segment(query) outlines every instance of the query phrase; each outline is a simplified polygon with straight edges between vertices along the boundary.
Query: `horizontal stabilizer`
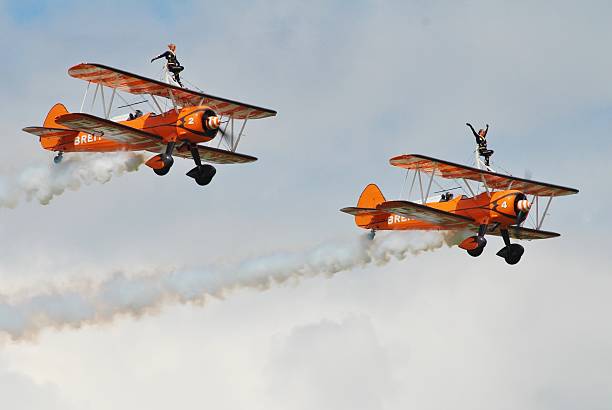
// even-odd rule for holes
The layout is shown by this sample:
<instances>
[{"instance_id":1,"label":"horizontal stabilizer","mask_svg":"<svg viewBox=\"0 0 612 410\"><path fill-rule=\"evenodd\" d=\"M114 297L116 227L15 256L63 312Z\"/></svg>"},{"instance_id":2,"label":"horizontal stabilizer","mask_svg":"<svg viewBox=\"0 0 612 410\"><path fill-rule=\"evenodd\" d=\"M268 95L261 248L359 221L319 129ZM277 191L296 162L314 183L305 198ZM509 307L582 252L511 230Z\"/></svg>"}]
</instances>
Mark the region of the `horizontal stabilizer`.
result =
<instances>
[{"instance_id":1,"label":"horizontal stabilizer","mask_svg":"<svg viewBox=\"0 0 612 410\"><path fill-rule=\"evenodd\" d=\"M71 129L65 129L42 127L27 127L22 129L23 131L40 137L57 138L62 138L66 137L73 138L77 136L79 132Z\"/></svg>"},{"instance_id":2,"label":"horizontal stabilizer","mask_svg":"<svg viewBox=\"0 0 612 410\"><path fill-rule=\"evenodd\" d=\"M384 214L388 214L388 212L382 211L377 209L367 208L350 207L346 207L341 209L340 210L340 211L351 215L358 216L376 216Z\"/></svg>"}]
</instances>

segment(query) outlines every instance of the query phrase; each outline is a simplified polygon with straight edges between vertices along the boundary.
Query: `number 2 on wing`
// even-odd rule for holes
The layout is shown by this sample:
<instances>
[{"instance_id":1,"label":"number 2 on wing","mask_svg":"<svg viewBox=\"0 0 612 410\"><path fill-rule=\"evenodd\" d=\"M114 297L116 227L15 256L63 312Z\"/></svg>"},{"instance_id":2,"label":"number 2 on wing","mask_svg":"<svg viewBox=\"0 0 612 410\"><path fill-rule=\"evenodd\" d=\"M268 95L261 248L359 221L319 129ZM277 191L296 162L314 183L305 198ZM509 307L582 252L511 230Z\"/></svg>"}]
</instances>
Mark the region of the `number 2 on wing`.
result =
<instances>
[{"instance_id":1,"label":"number 2 on wing","mask_svg":"<svg viewBox=\"0 0 612 410\"><path fill-rule=\"evenodd\" d=\"M189 117L188 120L187 124L189 125L193 125L194 123L194 119L193 117Z\"/></svg>"}]
</instances>

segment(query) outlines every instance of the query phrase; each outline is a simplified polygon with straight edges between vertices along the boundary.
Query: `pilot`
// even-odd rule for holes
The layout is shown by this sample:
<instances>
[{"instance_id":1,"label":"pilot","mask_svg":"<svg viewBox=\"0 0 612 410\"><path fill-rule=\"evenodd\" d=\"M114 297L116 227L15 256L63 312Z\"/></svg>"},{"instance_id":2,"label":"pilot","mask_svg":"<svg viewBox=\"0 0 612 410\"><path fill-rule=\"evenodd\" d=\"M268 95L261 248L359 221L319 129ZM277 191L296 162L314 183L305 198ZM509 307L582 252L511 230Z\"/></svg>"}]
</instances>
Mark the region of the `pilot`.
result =
<instances>
[{"instance_id":1,"label":"pilot","mask_svg":"<svg viewBox=\"0 0 612 410\"><path fill-rule=\"evenodd\" d=\"M487 148L487 143L486 136L488 132L489 126L490 125L486 124L486 129L480 129L477 133L470 123L465 123L471 130L476 139L479 155L484 158L484 162L487 167L490 165L490 157L493 155L494 151Z\"/></svg>"},{"instance_id":2,"label":"pilot","mask_svg":"<svg viewBox=\"0 0 612 410\"><path fill-rule=\"evenodd\" d=\"M440 202L445 202L449 201L453 198L453 194L449 192L447 192L442 194Z\"/></svg>"},{"instance_id":3,"label":"pilot","mask_svg":"<svg viewBox=\"0 0 612 410\"><path fill-rule=\"evenodd\" d=\"M134 113L130 113L128 119L128 120L132 120L140 117L144 114L143 113L142 111L137 109Z\"/></svg>"},{"instance_id":4,"label":"pilot","mask_svg":"<svg viewBox=\"0 0 612 410\"><path fill-rule=\"evenodd\" d=\"M171 43L167 46L169 50L156 57L150 60L152 62L161 58L166 58L167 61L166 66L169 72L171 72L175 81L182 87L184 87L180 79L179 73L185 69L181 66L176 56L176 45Z\"/></svg>"}]
</instances>

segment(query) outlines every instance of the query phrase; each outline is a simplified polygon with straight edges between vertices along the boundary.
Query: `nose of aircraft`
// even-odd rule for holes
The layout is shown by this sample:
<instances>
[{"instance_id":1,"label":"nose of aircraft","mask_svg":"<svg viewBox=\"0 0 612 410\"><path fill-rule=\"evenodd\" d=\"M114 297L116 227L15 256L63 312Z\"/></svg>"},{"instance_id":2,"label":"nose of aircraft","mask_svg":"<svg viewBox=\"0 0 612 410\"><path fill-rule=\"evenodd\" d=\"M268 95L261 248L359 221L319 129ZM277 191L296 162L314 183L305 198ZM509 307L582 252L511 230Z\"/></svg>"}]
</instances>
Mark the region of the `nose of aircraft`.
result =
<instances>
[{"instance_id":1,"label":"nose of aircraft","mask_svg":"<svg viewBox=\"0 0 612 410\"><path fill-rule=\"evenodd\" d=\"M526 199L519 199L517 203L517 209L521 212L527 212L529 211L531 207L531 203Z\"/></svg>"},{"instance_id":2,"label":"nose of aircraft","mask_svg":"<svg viewBox=\"0 0 612 410\"><path fill-rule=\"evenodd\" d=\"M207 118L206 119L206 128L210 130L214 130L219 128L220 124L220 117L218 116L211 116Z\"/></svg>"}]
</instances>

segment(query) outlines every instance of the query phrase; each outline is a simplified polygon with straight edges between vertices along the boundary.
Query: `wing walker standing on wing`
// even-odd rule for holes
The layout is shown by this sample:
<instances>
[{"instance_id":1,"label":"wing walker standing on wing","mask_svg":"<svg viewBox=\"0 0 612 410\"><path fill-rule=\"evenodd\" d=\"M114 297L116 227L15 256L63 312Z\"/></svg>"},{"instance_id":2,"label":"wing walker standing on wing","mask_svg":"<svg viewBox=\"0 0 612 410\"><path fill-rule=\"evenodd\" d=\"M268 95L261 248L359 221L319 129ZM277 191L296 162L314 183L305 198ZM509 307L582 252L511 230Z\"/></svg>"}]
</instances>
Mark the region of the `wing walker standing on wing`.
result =
<instances>
[{"instance_id":1,"label":"wing walker standing on wing","mask_svg":"<svg viewBox=\"0 0 612 410\"><path fill-rule=\"evenodd\" d=\"M371 230L371 239L376 230L430 230L463 231L475 233L466 237L459 246L475 257L481 255L487 243L485 235L502 236L505 246L496 254L512 265L518 263L525 250L520 244L511 243L511 238L525 240L543 239L557 237L558 233L541 230L545 218L553 198L578 193L576 189L511 176L494 172L489 165L490 149L487 155L479 150L483 147L477 136L478 152L485 157L486 169L471 167L421 155L411 154L398 156L390 159L390 164L413 172L409 198L417 181L420 194L420 203L403 200L387 201L378 187L374 184L368 185L361 194L356 207L344 208L340 211L353 215L357 226ZM439 201L428 198L435 177L453 180L467 194L453 197L449 189L440 191L445 193ZM533 229L522 226L535 207L535 217ZM545 207L541 211L540 198L548 198ZM485 139L486 129L482 135L474 133ZM479 191L481 185L484 191Z\"/></svg>"},{"instance_id":2,"label":"wing walker standing on wing","mask_svg":"<svg viewBox=\"0 0 612 410\"><path fill-rule=\"evenodd\" d=\"M172 44L168 44L168 49L167 51L152 59L151 58L151 63L158 59L162 58L166 58L167 62L166 64L166 68L169 73L172 73L174 81L182 87L184 87L180 79L180 73L185 69L179 62L176 56L176 45Z\"/></svg>"},{"instance_id":3,"label":"wing walker standing on wing","mask_svg":"<svg viewBox=\"0 0 612 410\"><path fill-rule=\"evenodd\" d=\"M52 107L41 127L28 127L23 130L38 136L43 148L58 153L53 161L60 163L64 152L148 151L156 154L145 163L158 175L167 175L174 162L174 156L192 159L196 166L186 174L200 185L209 185L216 172L215 167L202 161L219 164L232 164L254 162L257 158L236 152L248 120L276 116L276 111L187 89L100 64L82 63L68 69L69 75L89 82L79 113L69 113L65 106L59 103ZM175 81L181 85L178 73L182 70L172 48L157 58L168 58L168 69L173 72ZM82 113L92 84L96 84L90 106L92 111L97 99L101 104L103 117ZM116 109L129 107L133 112L109 119L116 96L125 103ZM122 97L121 92L150 97L142 101L130 103ZM143 103L148 103L152 111L145 113L131 107ZM219 134L217 147L202 145L211 141ZM112 90L109 98L104 88ZM233 133L236 125L238 134ZM220 148L223 143L227 149Z\"/></svg>"}]
</instances>

